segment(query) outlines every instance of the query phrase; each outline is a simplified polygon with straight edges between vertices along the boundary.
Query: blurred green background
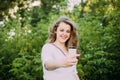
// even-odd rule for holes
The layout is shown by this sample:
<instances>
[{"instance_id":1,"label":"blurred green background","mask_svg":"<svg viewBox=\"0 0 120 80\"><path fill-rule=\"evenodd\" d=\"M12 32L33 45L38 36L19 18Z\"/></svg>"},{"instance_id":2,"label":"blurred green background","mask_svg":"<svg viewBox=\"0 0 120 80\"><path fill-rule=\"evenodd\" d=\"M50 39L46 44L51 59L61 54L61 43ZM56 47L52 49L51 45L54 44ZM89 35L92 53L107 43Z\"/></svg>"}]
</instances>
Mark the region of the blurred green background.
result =
<instances>
[{"instance_id":1,"label":"blurred green background","mask_svg":"<svg viewBox=\"0 0 120 80\"><path fill-rule=\"evenodd\" d=\"M43 74L41 60L40 56L41 54L41 49L44 44L48 36L48 29L58 17L62 15L66 15L76 22L78 26L79 38L80 42L79 47L79 49L81 56L78 63L77 67L78 71L78 74L81 80L119 80L120 78L120 4L119 0L0 0L0 80L43 80Z\"/></svg>"}]
</instances>

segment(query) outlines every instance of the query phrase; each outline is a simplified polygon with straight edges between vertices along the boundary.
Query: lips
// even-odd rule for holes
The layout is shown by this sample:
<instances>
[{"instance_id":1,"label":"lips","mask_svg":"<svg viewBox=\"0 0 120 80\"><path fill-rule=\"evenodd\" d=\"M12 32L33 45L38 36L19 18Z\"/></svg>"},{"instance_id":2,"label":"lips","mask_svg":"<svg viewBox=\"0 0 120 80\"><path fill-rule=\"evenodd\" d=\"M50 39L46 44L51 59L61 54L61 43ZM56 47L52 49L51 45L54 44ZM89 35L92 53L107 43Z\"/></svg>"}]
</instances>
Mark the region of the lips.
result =
<instances>
[{"instance_id":1,"label":"lips","mask_svg":"<svg viewBox=\"0 0 120 80\"><path fill-rule=\"evenodd\" d=\"M62 38L60 39L67 40L68 38L68 37L63 35L59 36Z\"/></svg>"}]
</instances>

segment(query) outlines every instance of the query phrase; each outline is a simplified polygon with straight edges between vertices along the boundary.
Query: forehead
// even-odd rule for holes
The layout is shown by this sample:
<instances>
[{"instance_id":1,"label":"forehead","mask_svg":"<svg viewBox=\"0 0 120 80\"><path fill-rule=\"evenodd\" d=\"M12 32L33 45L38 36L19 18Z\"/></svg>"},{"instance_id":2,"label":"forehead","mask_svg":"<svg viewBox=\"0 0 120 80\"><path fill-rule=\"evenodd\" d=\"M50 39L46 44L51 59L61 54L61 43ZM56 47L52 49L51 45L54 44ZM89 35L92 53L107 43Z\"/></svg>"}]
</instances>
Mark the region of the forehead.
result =
<instances>
[{"instance_id":1,"label":"forehead","mask_svg":"<svg viewBox=\"0 0 120 80\"><path fill-rule=\"evenodd\" d=\"M69 24L68 24L64 22L60 22L58 26L58 28L69 29L70 31L71 27Z\"/></svg>"}]
</instances>

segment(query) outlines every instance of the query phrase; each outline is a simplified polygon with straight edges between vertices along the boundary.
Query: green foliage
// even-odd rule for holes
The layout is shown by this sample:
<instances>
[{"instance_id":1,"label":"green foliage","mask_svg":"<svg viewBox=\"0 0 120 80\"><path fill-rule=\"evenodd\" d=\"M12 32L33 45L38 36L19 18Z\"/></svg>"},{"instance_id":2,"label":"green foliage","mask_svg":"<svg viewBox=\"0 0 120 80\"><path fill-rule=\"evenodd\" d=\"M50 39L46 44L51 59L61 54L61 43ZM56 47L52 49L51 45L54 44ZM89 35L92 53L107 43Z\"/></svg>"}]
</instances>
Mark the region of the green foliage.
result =
<instances>
[{"instance_id":1,"label":"green foliage","mask_svg":"<svg viewBox=\"0 0 120 80\"><path fill-rule=\"evenodd\" d=\"M32 25L27 24L27 22L25 23L25 27L20 27L21 23L19 19L12 19L4 24L7 25L0 29L3 31L1 35L2 43L1 42L0 57L0 64L1 66L0 75L1 73L0 78L3 80L15 80L13 79L22 80L20 79L27 80L41 80L42 78L43 73L42 72L42 65L40 56L41 48L45 42L46 38L47 38L46 33L47 35L47 28L48 28L44 22L40 22L38 23L36 28L32 27L30 26Z\"/></svg>"},{"instance_id":2,"label":"green foliage","mask_svg":"<svg viewBox=\"0 0 120 80\"><path fill-rule=\"evenodd\" d=\"M106 10L103 10L102 10L103 12L98 11L99 13L93 14L94 12L94 10L90 13L84 13L83 17L78 20L79 26L80 38L80 42L81 58L79 62L78 68L78 72L81 78L81 80L117 80L119 79L120 72L119 74L120 68L120 64L118 60L120 60L119 52L120 50L120 42L119 44L120 34L119 36L120 32L119 16L119 9L117 4L115 7L111 12L107 12L107 9L110 9L110 7L107 8L101 7ZM99 0L96 4L95 2L94 5L98 6L99 2L101 3ZM105 19L104 17L104 21L103 23L103 19L104 14L106 15L107 15ZM96 9L95 11L97 11L97 9L101 9L98 7L93 7ZM101 15L97 15L101 13L104 13ZM118 2L116 0L116 2L114 4ZM109 5L108 3L107 6ZM106 25L103 25L104 24Z\"/></svg>"},{"instance_id":3,"label":"green foliage","mask_svg":"<svg viewBox=\"0 0 120 80\"><path fill-rule=\"evenodd\" d=\"M120 33L119 27L116 26L116 27L111 26L111 24L105 28L100 25L102 23L99 21L99 17L98 19L91 15L92 16L90 16L86 14L84 17L85 18L80 18L79 30L80 34L80 42L81 58L78 65L78 72L81 78L81 80L98 80L96 79L103 80L117 80L119 79L118 74L119 76L119 72L118 72L120 68L117 66L120 66L118 61L120 56L119 55L119 48L120 46L118 41L120 37L119 36L119 31ZM116 77L116 78L114 77L115 75ZM92 20L93 19L95 20Z\"/></svg>"},{"instance_id":4,"label":"green foliage","mask_svg":"<svg viewBox=\"0 0 120 80\"><path fill-rule=\"evenodd\" d=\"M5 13L4 14L4 15L8 15L8 20L6 19L3 20L3 16L1 19L5 22L2 26L0 23L0 80L22 80L20 79L27 80L43 80L43 76L42 65L40 55L41 49L46 40L48 36L48 29L57 18L61 15L66 15L73 19L77 24L78 26L78 30L80 39L80 43L79 48L81 56L78 63L77 67L78 71L78 74L81 80L119 80L120 76L120 43L120 10L120 4L118 0L100 0L102 1L96 0L87 0L86 3L81 3L80 5L76 6L72 12L67 11L66 8L66 2L59 0L53 0L49 1L41 0L42 5L34 7L30 10L23 5L26 5L29 0L24 1L22 0L17 1L13 0L15 1L2 1L3 3L0 7L0 12ZM18 6L19 10L14 14L16 18L11 17L10 15L6 13L9 9L15 7L13 6ZM88 7L89 11L84 10ZM8 4L11 4L7 6L4 6ZM1 17L1 13L0 14L0 18Z\"/></svg>"}]
</instances>

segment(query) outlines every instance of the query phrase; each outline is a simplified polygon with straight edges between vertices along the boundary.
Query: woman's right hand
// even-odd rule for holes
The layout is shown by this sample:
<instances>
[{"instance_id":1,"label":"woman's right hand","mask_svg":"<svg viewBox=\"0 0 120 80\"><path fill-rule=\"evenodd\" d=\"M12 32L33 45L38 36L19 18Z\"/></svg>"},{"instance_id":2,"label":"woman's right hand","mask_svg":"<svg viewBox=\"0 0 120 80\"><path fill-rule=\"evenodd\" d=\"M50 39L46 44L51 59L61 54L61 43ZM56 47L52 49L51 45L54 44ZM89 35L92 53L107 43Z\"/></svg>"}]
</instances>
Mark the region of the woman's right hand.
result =
<instances>
[{"instance_id":1,"label":"woman's right hand","mask_svg":"<svg viewBox=\"0 0 120 80\"><path fill-rule=\"evenodd\" d=\"M78 62L78 61L77 57L81 55L77 54L76 56L68 56L64 59L63 63L63 67L69 67L77 64Z\"/></svg>"},{"instance_id":2,"label":"woman's right hand","mask_svg":"<svg viewBox=\"0 0 120 80\"><path fill-rule=\"evenodd\" d=\"M65 58L61 60L47 60L44 65L46 66L44 67L48 70L52 70L60 67L69 67L77 64L78 60L77 57L81 55L77 54L76 56L69 56L69 55Z\"/></svg>"}]
</instances>

